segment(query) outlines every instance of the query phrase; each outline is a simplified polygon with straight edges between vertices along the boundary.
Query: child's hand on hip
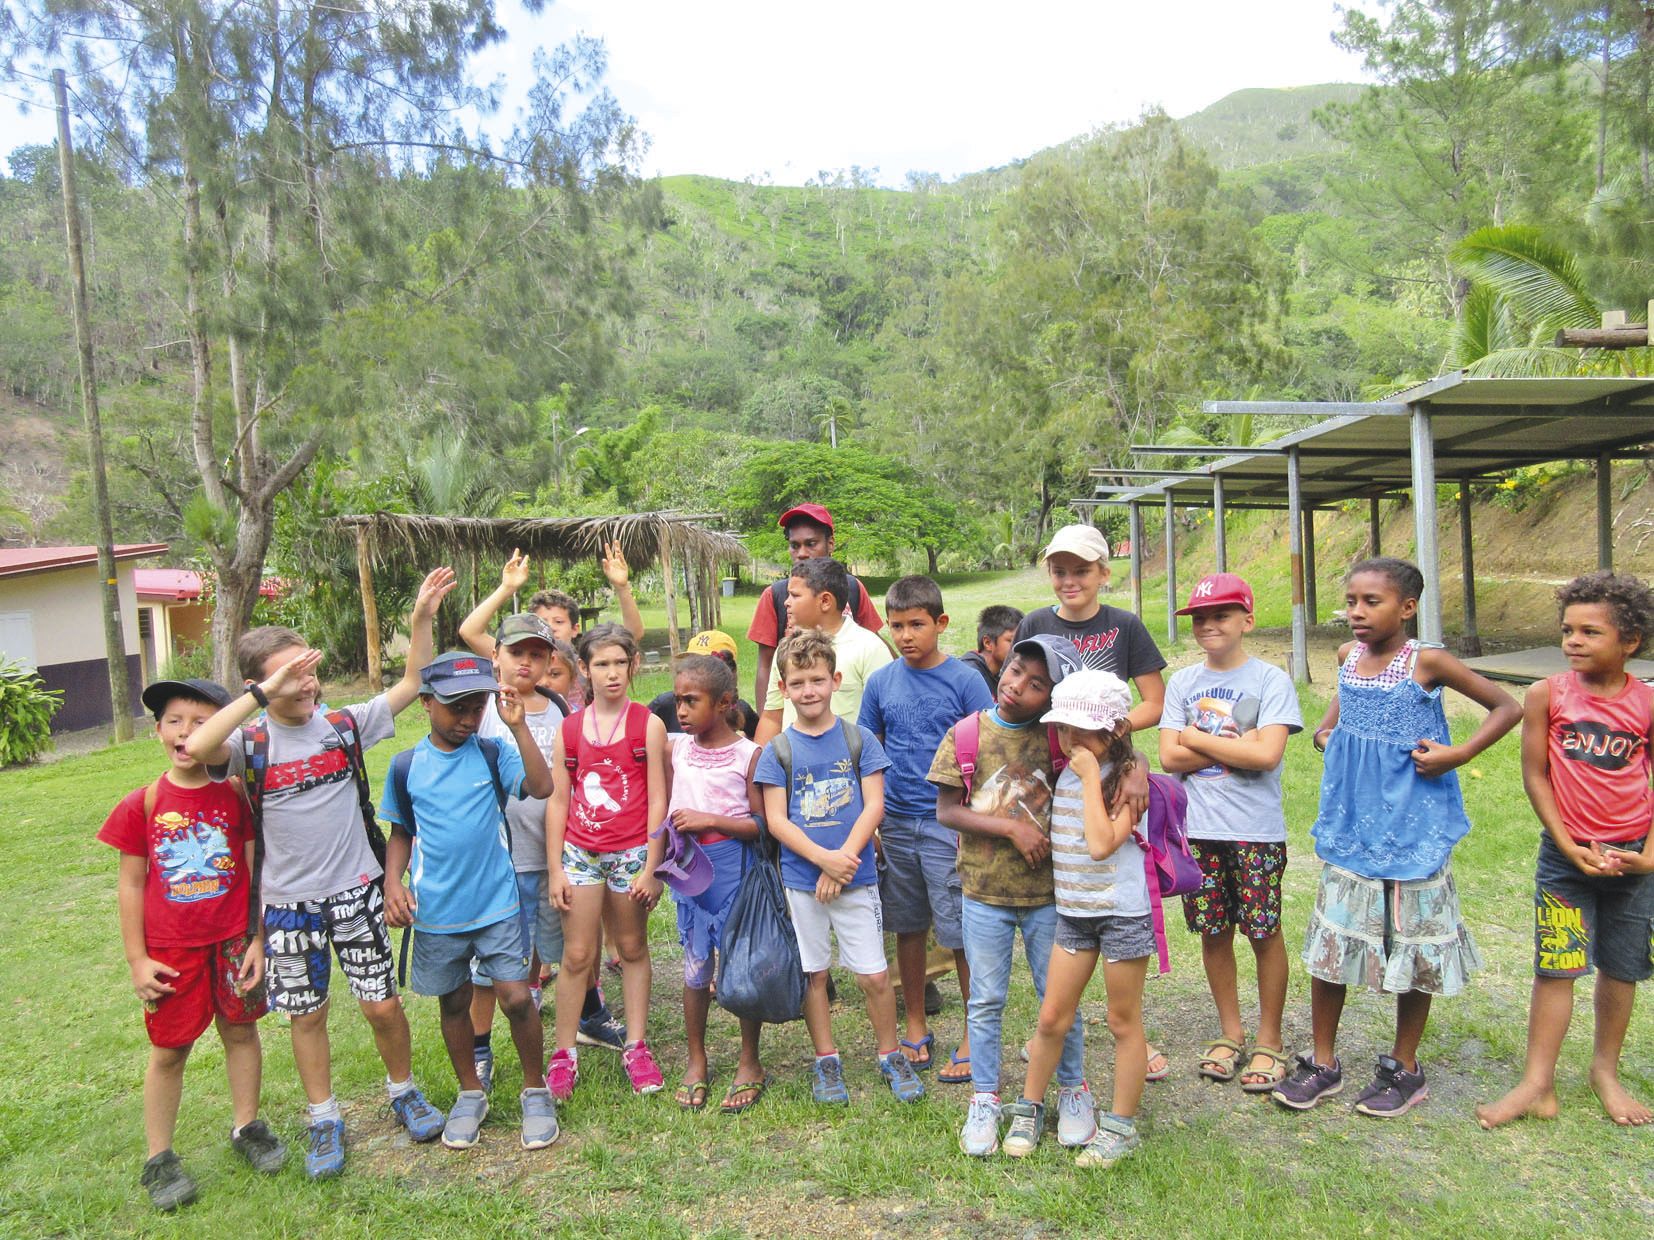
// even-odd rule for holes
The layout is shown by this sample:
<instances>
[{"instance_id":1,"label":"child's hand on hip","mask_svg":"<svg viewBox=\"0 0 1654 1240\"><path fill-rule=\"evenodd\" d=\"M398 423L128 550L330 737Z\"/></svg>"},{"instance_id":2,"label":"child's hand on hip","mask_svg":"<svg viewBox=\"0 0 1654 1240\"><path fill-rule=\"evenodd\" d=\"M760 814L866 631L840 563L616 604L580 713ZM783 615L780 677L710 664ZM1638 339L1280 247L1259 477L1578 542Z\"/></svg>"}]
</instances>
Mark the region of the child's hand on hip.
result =
<instances>
[{"instance_id":1,"label":"child's hand on hip","mask_svg":"<svg viewBox=\"0 0 1654 1240\"><path fill-rule=\"evenodd\" d=\"M1422 738L1411 754L1417 774L1426 778L1437 778L1456 768L1463 763L1457 747Z\"/></svg>"}]
</instances>

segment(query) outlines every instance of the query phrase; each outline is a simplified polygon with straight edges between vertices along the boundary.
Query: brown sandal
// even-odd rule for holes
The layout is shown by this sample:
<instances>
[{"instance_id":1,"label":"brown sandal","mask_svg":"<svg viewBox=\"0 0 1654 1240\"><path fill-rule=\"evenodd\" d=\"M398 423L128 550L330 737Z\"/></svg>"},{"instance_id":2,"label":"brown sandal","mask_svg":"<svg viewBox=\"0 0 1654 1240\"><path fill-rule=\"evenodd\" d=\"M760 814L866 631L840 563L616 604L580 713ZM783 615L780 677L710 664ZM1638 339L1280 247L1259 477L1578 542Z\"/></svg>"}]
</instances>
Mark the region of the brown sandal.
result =
<instances>
[{"instance_id":1,"label":"brown sandal","mask_svg":"<svg viewBox=\"0 0 1654 1240\"><path fill-rule=\"evenodd\" d=\"M1242 1091L1250 1093L1268 1093L1285 1080L1290 1064L1284 1054L1284 1048L1279 1049L1258 1045L1250 1049L1247 1069L1240 1073ZM1251 1068L1251 1061L1261 1056L1270 1060L1270 1068L1262 1070Z\"/></svg>"},{"instance_id":2,"label":"brown sandal","mask_svg":"<svg viewBox=\"0 0 1654 1240\"><path fill-rule=\"evenodd\" d=\"M1198 1066L1198 1075L1222 1084L1234 1080L1240 1067L1240 1058L1246 1049L1238 1042L1221 1036L1210 1041ZM1232 1053L1225 1057L1216 1053L1225 1048Z\"/></svg>"}]
</instances>

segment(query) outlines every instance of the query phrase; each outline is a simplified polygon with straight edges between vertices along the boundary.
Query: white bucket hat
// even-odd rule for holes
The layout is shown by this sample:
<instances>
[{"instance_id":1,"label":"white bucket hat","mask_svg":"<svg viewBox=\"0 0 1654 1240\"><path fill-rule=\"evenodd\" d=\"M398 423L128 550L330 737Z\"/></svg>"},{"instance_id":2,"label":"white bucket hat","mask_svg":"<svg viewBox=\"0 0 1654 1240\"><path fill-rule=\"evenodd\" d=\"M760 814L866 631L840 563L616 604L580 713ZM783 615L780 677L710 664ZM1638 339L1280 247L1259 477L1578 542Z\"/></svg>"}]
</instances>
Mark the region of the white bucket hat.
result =
<instances>
[{"instance_id":1,"label":"white bucket hat","mask_svg":"<svg viewBox=\"0 0 1654 1240\"><path fill-rule=\"evenodd\" d=\"M1048 724L1061 724L1089 731L1112 731L1129 712L1131 703L1129 688L1120 678L1106 671L1087 669L1067 675L1053 690L1050 708L1041 721Z\"/></svg>"}]
</instances>

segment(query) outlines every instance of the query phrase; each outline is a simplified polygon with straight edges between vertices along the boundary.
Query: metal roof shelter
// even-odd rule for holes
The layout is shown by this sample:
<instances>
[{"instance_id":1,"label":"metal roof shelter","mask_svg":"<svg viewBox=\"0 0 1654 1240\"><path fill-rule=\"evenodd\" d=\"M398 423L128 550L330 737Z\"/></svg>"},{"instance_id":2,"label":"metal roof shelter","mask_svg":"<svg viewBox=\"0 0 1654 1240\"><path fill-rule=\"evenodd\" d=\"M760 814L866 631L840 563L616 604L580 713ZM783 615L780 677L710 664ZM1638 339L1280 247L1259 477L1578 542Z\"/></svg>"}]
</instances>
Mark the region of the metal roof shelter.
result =
<instances>
[{"instance_id":1,"label":"metal roof shelter","mask_svg":"<svg viewBox=\"0 0 1654 1240\"><path fill-rule=\"evenodd\" d=\"M1648 458L1654 439L1654 377L1479 378L1455 371L1374 402L1211 401L1202 405L1205 413L1316 416L1324 420L1261 445L1245 447L1131 446L1134 456L1190 457L1185 470L1120 470L1098 465L1091 472L1097 478L1139 478L1143 481L1098 485L1095 496L1076 503L1126 504L1131 513L1133 599L1141 616L1141 505L1162 502L1167 513L1167 639L1175 641L1177 597L1173 511L1177 506L1214 508L1217 568L1226 568L1225 512L1229 509L1274 509L1288 512L1292 583L1292 675L1307 680L1307 625L1316 619L1313 512L1348 500L1368 499L1371 551L1379 553L1379 499L1409 495L1414 507L1416 556L1426 582L1417 622L1422 640L1441 641L1436 481L1459 482L1467 647L1477 650L1470 489L1523 465L1569 459L1596 461L1598 566L1612 568L1611 461Z\"/></svg>"}]
</instances>

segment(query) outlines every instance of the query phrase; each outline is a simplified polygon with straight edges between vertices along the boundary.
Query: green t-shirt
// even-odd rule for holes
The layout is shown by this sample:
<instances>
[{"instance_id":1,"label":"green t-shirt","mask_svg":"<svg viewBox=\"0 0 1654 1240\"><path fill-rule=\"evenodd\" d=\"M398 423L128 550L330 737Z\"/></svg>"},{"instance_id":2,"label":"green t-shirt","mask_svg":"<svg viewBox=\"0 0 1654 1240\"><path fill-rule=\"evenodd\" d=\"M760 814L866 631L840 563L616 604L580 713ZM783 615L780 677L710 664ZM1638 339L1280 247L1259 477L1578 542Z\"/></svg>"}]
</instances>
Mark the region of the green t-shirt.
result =
<instances>
[{"instance_id":1,"label":"green t-shirt","mask_svg":"<svg viewBox=\"0 0 1654 1240\"><path fill-rule=\"evenodd\" d=\"M969 807L977 813L999 817L1026 819L1049 837L1054 776L1047 727L1037 720L1016 728L1001 721L996 710L981 712L978 753ZM1036 867L1031 867L1010 840L961 832L958 863L963 893L978 902L1006 907L1039 907L1054 902L1053 874L1049 855ZM963 788L965 783L956 755L954 731L950 729L939 747L928 772L929 781L940 786Z\"/></svg>"}]
</instances>

